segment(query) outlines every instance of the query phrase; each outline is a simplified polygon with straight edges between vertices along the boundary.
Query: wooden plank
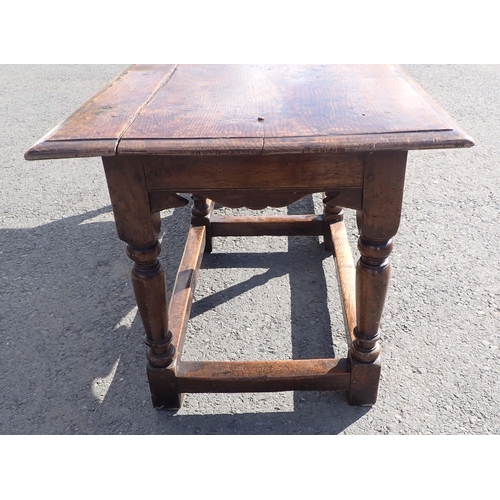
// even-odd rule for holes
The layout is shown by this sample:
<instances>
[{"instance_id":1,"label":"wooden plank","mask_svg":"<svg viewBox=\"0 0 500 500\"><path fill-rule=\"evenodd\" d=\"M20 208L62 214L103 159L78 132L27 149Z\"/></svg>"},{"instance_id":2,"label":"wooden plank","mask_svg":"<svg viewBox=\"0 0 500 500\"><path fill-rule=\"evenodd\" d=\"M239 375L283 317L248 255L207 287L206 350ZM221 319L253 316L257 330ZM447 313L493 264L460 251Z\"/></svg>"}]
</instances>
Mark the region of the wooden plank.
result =
<instances>
[{"instance_id":1,"label":"wooden plank","mask_svg":"<svg viewBox=\"0 0 500 500\"><path fill-rule=\"evenodd\" d=\"M48 140L53 141L82 139L86 140L110 138L118 139L135 115L149 100L170 77L176 65L142 65L129 67L99 92L78 109Z\"/></svg>"},{"instance_id":2,"label":"wooden plank","mask_svg":"<svg viewBox=\"0 0 500 500\"><path fill-rule=\"evenodd\" d=\"M162 155L186 155L190 156L203 154L213 156L236 155L262 155L264 144L263 138L216 138L206 139L202 138L188 139L136 139L122 138L118 150L118 154L125 155L141 155L145 154Z\"/></svg>"},{"instance_id":3,"label":"wooden plank","mask_svg":"<svg viewBox=\"0 0 500 500\"><path fill-rule=\"evenodd\" d=\"M41 139L27 151L23 157L27 160L40 160L85 157L96 157L115 156L116 139L81 141L45 141Z\"/></svg>"},{"instance_id":4,"label":"wooden plank","mask_svg":"<svg viewBox=\"0 0 500 500\"><path fill-rule=\"evenodd\" d=\"M141 154L168 155L184 155L188 156L199 155L219 156L232 155L270 155L291 153L296 154L328 154L382 150L410 150L433 149L467 148L474 146L474 140L458 126L452 131L412 132L357 135L303 136L258 139L254 138L226 139L122 139L119 149L119 154L130 155Z\"/></svg>"},{"instance_id":5,"label":"wooden plank","mask_svg":"<svg viewBox=\"0 0 500 500\"><path fill-rule=\"evenodd\" d=\"M202 362L191 362L181 361L178 367L176 380L180 392L192 393L203 392L271 392L301 390L318 390L323 391L348 390L350 377L348 360L344 359L317 359L313 360L254 361Z\"/></svg>"},{"instance_id":6,"label":"wooden plank","mask_svg":"<svg viewBox=\"0 0 500 500\"><path fill-rule=\"evenodd\" d=\"M364 160L364 154L342 154L333 156L323 155L308 155L238 156L233 157L195 156L191 157L179 156L144 156L143 160L149 190L168 190L178 192L195 192L202 187L206 190L219 189L264 189L273 190L275 187L319 192L336 187L362 187Z\"/></svg>"},{"instance_id":7,"label":"wooden plank","mask_svg":"<svg viewBox=\"0 0 500 500\"><path fill-rule=\"evenodd\" d=\"M355 288L356 278L356 269L347 235L346 229L344 221L339 221L329 225L334 248L334 258L337 271L339 288L341 296L347 340L349 345L355 340L354 329L356 326L356 292Z\"/></svg>"},{"instance_id":8,"label":"wooden plank","mask_svg":"<svg viewBox=\"0 0 500 500\"><path fill-rule=\"evenodd\" d=\"M357 135L341 135L317 137L299 137L266 139L262 154L267 155L294 153L311 154L328 154L365 151L394 150L406 151L411 150L461 148L466 148L474 146L474 140L457 126L453 131L413 132Z\"/></svg>"},{"instance_id":9,"label":"wooden plank","mask_svg":"<svg viewBox=\"0 0 500 500\"><path fill-rule=\"evenodd\" d=\"M212 236L261 236L266 235L283 236L306 235L322 235L324 230L323 215L295 215L273 216L217 216L213 215L211 221L211 228Z\"/></svg>"},{"instance_id":10,"label":"wooden plank","mask_svg":"<svg viewBox=\"0 0 500 500\"><path fill-rule=\"evenodd\" d=\"M125 139L178 138L242 138L255 137L264 138L321 136L449 130L454 130L454 123L398 66L379 65L180 65L177 71L176 78L158 91L148 106L134 122L125 135Z\"/></svg>"},{"instance_id":11,"label":"wooden plank","mask_svg":"<svg viewBox=\"0 0 500 500\"><path fill-rule=\"evenodd\" d=\"M85 156L106 156L111 154L111 147L99 141L113 141L115 154L199 155L214 155L309 154L386 149L397 150L473 146L473 140L414 82L397 66L369 65L135 65L130 67L39 141L26 154L27 159L59 158Z\"/></svg>"},{"instance_id":12,"label":"wooden plank","mask_svg":"<svg viewBox=\"0 0 500 500\"><path fill-rule=\"evenodd\" d=\"M119 138L158 89L168 81L173 73L176 65L137 65L131 66L121 73L87 101L70 116L41 138L25 155L26 159L62 158L88 156L108 156L115 153Z\"/></svg>"},{"instance_id":13,"label":"wooden plank","mask_svg":"<svg viewBox=\"0 0 500 500\"><path fill-rule=\"evenodd\" d=\"M474 140L463 131L454 130L443 132L413 132L393 134L313 137L302 137L267 139L264 144L263 139L211 139L173 140L167 139L145 140L121 140L118 153L124 155L159 155L186 156L190 157L198 155L217 156L238 155L317 154L357 153L365 151L443 149L474 147ZM26 160L105 156L115 155L116 139L105 140L38 142L24 154Z\"/></svg>"},{"instance_id":14,"label":"wooden plank","mask_svg":"<svg viewBox=\"0 0 500 500\"><path fill-rule=\"evenodd\" d=\"M208 138L262 138L264 124L258 120L264 110L265 102L270 98L263 94L264 87L258 79L261 72L256 65L179 65L175 78L168 85L160 90L126 133L124 139L140 139L163 138L177 139Z\"/></svg>"},{"instance_id":15,"label":"wooden plank","mask_svg":"<svg viewBox=\"0 0 500 500\"><path fill-rule=\"evenodd\" d=\"M173 336L172 343L176 351L176 359L180 360L184 340L192 305L195 287L202 261L206 235L206 226L198 226L190 228L176 278L168 312L169 326Z\"/></svg>"}]
</instances>

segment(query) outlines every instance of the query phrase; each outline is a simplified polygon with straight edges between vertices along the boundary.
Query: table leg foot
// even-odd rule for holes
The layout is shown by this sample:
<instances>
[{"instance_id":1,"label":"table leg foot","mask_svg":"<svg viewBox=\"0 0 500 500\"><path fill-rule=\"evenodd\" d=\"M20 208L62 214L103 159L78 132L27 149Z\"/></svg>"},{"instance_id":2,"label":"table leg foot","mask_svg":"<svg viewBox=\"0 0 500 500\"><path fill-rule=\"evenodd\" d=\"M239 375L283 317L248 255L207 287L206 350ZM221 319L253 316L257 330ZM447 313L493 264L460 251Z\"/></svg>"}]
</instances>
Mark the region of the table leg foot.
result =
<instances>
[{"instance_id":1,"label":"table leg foot","mask_svg":"<svg viewBox=\"0 0 500 500\"><path fill-rule=\"evenodd\" d=\"M356 406L371 406L375 404L377 398L380 375L381 368L380 357L370 363L361 362L349 356L351 367L351 374L349 392L349 404Z\"/></svg>"},{"instance_id":2,"label":"table leg foot","mask_svg":"<svg viewBox=\"0 0 500 500\"><path fill-rule=\"evenodd\" d=\"M181 408L184 395L178 392L174 370L171 368L165 368L155 367L148 363L147 368L147 372L153 406L158 409L173 410L177 410Z\"/></svg>"}]
</instances>

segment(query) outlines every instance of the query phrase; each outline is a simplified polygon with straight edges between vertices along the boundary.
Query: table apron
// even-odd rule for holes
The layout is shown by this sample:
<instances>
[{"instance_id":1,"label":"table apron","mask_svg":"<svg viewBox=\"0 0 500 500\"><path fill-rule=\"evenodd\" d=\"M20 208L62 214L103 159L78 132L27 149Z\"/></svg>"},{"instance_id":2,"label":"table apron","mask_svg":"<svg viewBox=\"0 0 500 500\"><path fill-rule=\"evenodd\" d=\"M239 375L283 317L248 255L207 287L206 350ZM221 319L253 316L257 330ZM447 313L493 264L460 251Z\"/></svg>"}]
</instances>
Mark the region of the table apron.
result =
<instances>
[{"instance_id":1,"label":"table apron","mask_svg":"<svg viewBox=\"0 0 500 500\"><path fill-rule=\"evenodd\" d=\"M333 154L329 155L309 154L284 154L259 156L253 155L224 157L182 156L146 156L142 157L147 187L148 191L193 192L207 190L229 190L233 189L252 190L300 190L310 192L318 192L340 188L362 188L365 154Z\"/></svg>"}]
</instances>

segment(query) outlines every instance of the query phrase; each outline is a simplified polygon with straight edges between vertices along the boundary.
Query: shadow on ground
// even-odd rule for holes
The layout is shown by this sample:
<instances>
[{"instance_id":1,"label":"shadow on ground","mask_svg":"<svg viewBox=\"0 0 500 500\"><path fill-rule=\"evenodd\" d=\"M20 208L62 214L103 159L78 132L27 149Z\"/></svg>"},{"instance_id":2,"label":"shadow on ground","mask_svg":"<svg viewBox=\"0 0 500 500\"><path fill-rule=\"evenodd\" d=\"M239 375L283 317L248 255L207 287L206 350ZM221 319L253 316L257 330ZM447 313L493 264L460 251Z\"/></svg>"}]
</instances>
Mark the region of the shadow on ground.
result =
<instances>
[{"instance_id":1,"label":"shadow on ground","mask_svg":"<svg viewBox=\"0 0 500 500\"><path fill-rule=\"evenodd\" d=\"M130 280L131 263L125 255L125 245L118 240L109 207L104 208L30 229L2 230L1 290L0 351L2 394L0 406L0 434L333 434L341 432L370 410L348 406L344 393L296 392L293 396L293 412L280 407L260 412L252 407L251 396L217 394L185 396L197 398L198 406L190 415L154 410L151 406L145 371L145 346L141 343L142 326L137 315ZM306 244L290 237L286 259L284 253L211 255L204 260L204 267L223 266L223 259L229 258L251 268L255 259L264 260L269 271L193 304L193 316L200 315L215 305L283 273L290 276L292 311L292 353L294 358L334 357L326 297L326 288L321 255L317 237ZM167 271L168 288L172 289L176 269L181 257L189 220L189 210L177 209L163 218L163 230L168 237L168 245L164 239L162 261ZM309 324L311 313L303 299L305 293L314 297L315 309L312 313L323 320L318 331ZM312 201L309 197L289 208L289 213L311 213ZM299 258L308 246L321 257L312 261ZM233 402L242 396L250 398L235 406Z\"/></svg>"}]
</instances>

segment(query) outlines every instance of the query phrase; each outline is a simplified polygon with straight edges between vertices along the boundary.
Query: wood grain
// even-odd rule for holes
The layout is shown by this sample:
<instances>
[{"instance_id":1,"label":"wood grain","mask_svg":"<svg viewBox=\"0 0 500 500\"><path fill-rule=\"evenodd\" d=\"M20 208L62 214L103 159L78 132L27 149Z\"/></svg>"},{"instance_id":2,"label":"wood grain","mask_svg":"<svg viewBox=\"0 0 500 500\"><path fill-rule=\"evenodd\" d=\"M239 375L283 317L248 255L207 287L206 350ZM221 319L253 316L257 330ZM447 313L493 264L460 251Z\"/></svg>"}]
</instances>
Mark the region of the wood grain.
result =
<instances>
[{"instance_id":1,"label":"wood grain","mask_svg":"<svg viewBox=\"0 0 500 500\"><path fill-rule=\"evenodd\" d=\"M365 238L377 241L384 241L394 236L399 228L402 206L407 156L407 152L403 151L399 152L382 151L367 154L365 163L363 189L362 234Z\"/></svg>"},{"instance_id":2,"label":"wood grain","mask_svg":"<svg viewBox=\"0 0 500 500\"><path fill-rule=\"evenodd\" d=\"M258 156L212 157L197 156L193 157L177 156L162 157L156 156L143 156L148 190L169 190L177 192L199 192L200 188L206 190L254 189L258 190L293 189L317 192L334 187L361 187L363 182L364 155L338 155L333 156L321 155L278 155L262 157Z\"/></svg>"},{"instance_id":3,"label":"wood grain","mask_svg":"<svg viewBox=\"0 0 500 500\"><path fill-rule=\"evenodd\" d=\"M169 327L172 334L172 343L176 351L176 358L178 363L180 358L193 300L193 296L202 261L206 235L206 227L202 225L197 227L191 227L189 231L180 265L178 270L168 311L169 321Z\"/></svg>"},{"instance_id":4,"label":"wood grain","mask_svg":"<svg viewBox=\"0 0 500 500\"><path fill-rule=\"evenodd\" d=\"M149 100L159 88L169 80L176 65L136 65L128 68L110 82L80 107L69 117L59 124L35 144L25 155L26 159L49 158L59 158L79 156L104 156L115 155L120 137Z\"/></svg>"},{"instance_id":5,"label":"wood grain","mask_svg":"<svg viewBox=\"0 0 500 500\"><path fill-rule=\"evenodd\" d=\"M220 236L259 236L268 235L281 236L304 235L323 235L323 217L320 215L300 215L268 216L217 216L213 215L211 221L211 231L213 237Z\"/></svg>"},{"instance_id":6,"label":"wood grain","mask_svg":"<svg viewBox=\"0 0 500 500\"><path fill-rule=\"evenodd\" d=\"M152 66L136 66L128 68L81 107L67 120L59 128L51 137L49 141L66 141L74 139L86 140L95 139L117 139L125 131L128 124L161 86L168 81L175 67L174 65L154 65Z\"/></svg>"},{"instance_id":7,"label":"wood grain","mask_svg":"<svg viewBox=\"0 0 500 500\"><path fill-rule=\"evenodd\" d=\"M206 392L269 392L299 390L347 390L350 382L349 365L345 359L317 359L312 360L254 361L202 362L180 362L177 372L177 383L180 391L189 393Z\"/></svg>"},{"instance_id":8,"label":"wood grain","mask_svg":"<svg viewBox=\"0 0 500 500\"><path fill-rule=\"evenodd\" d=\"M356 269L347 235L344 221L340 221L329 225L334 248L334 258L337 272L339 289L342 300L342 305L344 317L344 322L348 344L349 345L355 340L354 331L356 324L356 289L355 285L356 279Z\"/></svg>"},{"instance_id":9,"label":"wood grain","mask_svg":"<svg viewBox=\"0 0 500 500\"><path fill-rule=\"evenodd\" d=\"M465 148L474 146L473 139L457 126L454 130L446 131L418 132L411 132L372 134L343 135L316 137L301 137L266 139L262 154L285 154L289 153L318 154L354 152L364 151L369 152L383 150L402 150L400 151L431 149Z\"/></svg>"},{"instance_id":10,"label":"wood grain","mask_svg":"<svg viewBox=\"0 0 500 500\"><path fill-rule=\"evenodd\" d=\"M152 215L142 162L140 158L132 158L104 157L102 160L106 176L118 236L121 240L138 247L145 247L154 244L157 240L159 228L161 223L159 213Z\"/></svg>"},{"instance_id":11,"label":"wood grain","mask_svg":"<svg viewBox=\"0 0 500 500\"><path fill-rule=\"evenodd\" d=\"M201 138L193 139L129 139L120 141L119 155L163 155L212 156L241 155L260 155L264 154L264 143L262 138L213 138L209 139Z\"/></svg>"},{"instance_id":12,"label":"wood grain","mask_svg":"<svg viewBox=\"0 0 500 500\"><path fill-rule=\"evenodd\" d=\"M238 392L303 390L348 390L351 404L371 405L376 401L380 372L380 323L390 276L389 257L400 221L407 150L473 146L473 140L413 81L396 66L368 65L180 65L131 66L24 154L27 159L102 156L119 237L127 243L127 254L133 261L132 282L145 333L148 378L154 407L180 408L183 392ZM211 250L211 237L263 235L324 234L326 246L334 251L349 343L349 359L215 362L182 362L180 357L203 253ZM193 200L191 225L169 308L163 268L159 260L160 209L185 205L186 200L175 193L191 193ZM209 217L215 199L231 206L257 208L286 205L310 193L325 191L324 216L244 217ZM358 210L360 256L354 278L354 265L342 217L342 206Z\"/></svg>"},{"instance_id":13,"label":"wood grain","mask_svg":"<svg viewBox=\"0 0 500 500\"><path fill-rule=\"evenodd\" d=\"M347 151L400 150L473 146L473 140L414 82L398 66L378 65L138 65L130 67L61 124L51 131L26 152L25 159L36 159L118 154L199 155L234 155L303 153L334 153Z\"/></svg>"},{"instance_id":14,"label":"wood grain","mask_svg":"<svg viewBox=\"0 0 500 500\"><path fill-rule=\"evenodd\" d=\"M169 138L173 139L249 137L269 138L391 133L452 130L452 123L397 67L376 65L181 65L173 79L156 93L146 110L140 114L124 135L124 139Z\"/></svg>"}]
</instances>

